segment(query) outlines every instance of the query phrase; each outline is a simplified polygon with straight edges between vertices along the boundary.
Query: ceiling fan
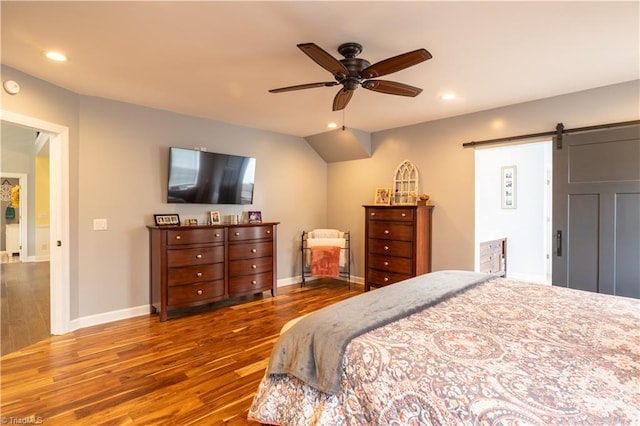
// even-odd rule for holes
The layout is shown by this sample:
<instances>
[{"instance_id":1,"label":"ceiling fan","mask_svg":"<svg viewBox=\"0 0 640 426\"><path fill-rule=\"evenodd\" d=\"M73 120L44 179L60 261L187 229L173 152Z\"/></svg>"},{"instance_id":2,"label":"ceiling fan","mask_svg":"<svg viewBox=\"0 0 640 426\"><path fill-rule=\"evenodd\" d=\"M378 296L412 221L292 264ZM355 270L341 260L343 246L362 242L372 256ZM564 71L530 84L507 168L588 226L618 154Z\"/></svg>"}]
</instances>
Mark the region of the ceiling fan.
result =
<instances>
[{"instance_id":1,"label":"ceiling fan","mask_svg":"<svg viewBox=\"0 0 640 426\"><path fill-rule=\"evenodd\" d=\"M393 81L372 79L396 72L432 58L431 54L424 48L415 50L380 61L371 65L369 61L357 57L362 51L362 47L359 43L349 42L340 45L337 50L345 58L338 60L314 43L305 43L296 45L300 49L319 65L333 74L335 81L311 83L291 86L269 90L269 92L274 93L321 87L331 87L339 84L343 86L334 98L333 105L333 111L341 110L346 107L354 92L359 86L372 91L389 94L414 97L421 93L423 89Z\"/></svg>"}]
</instances>

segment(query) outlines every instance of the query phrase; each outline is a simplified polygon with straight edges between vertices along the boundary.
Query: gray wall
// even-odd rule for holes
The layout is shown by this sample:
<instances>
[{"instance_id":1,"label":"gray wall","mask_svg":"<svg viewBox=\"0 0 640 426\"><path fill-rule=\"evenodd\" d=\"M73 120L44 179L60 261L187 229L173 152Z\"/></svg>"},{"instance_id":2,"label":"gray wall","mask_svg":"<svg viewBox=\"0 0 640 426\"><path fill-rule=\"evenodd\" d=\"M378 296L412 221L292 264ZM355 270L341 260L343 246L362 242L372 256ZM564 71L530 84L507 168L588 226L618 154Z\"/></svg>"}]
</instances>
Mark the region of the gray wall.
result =
<instances>
[{"instance_id":1,"label":"gray wall","mask_svg":"<svg viewBox=\"0 0 640 426\"><path fill-rule=\"evenodd\" d=\"M297 240L302 230L326 226L326 164L302 138L247 128L96 98L76 95L7 67L2 67L3 79L12 78L21 83L22 91L14 97L2 92L2 109L70 127L71 319L140 306L148 303L148 243L146 225L153 224L153 214L177 212L183 217L193 217L203 221L208 210L219 210L223 214L239 213L242 207L222 206L183 206L165 204L166 192L168 146L203 146L212 151L254 156L257 160L255 197L253 206L245 206L245 210L261 210L265 221L281 221L278 231L278 279L284 282L299 274ZM108 231L93 231L93 218L107 218Z\"/></svg>"},{"instance_id":2,"label":"gray wall","mask_svg":"<svg viewBox=\"0 0 640 426\"><path fill-rule=\"evenodd\" d=\"M255 203L244 210L262 210L264 220L281 222L278 238L278 277L281 284L288 283L298 274L298 241L301 230L319 227L332 227L351 230L355 275L363 276L363 205L372 202L375 187L390 186L395 167L407 158L420 169L421 190L430 194L435 205L434 218L433 269L474 269L474 150L461 148L463 142L553 129L560 120L567 128L639 118L638 81L442 120L379 132L372 135L373 154L370 159L326 164L302 138L258 130L101 99L77 95L7 67L2 66L3 79L12 78L21 83L22 91L16 96L2 95L2 109L70 127L71 233L71 319L148 304L148 246L146 225L151 224L153 213L174 213L203 220L208 210L220 210L222 214L237 213L236 208L227 206L187 206L169 205L164 202L167 173L167 147L172 146L204 146L213 151L255 156L257 160ZM92 231L93 218L107 218L108 231Z\"/></svg>"},{"instance_id":3,"label":"gray wall","mask_svg":"<svg viewBox=\"0 0 640 426\"><path fill-rule=\"evenodd\" d=\"M553 131L558 122L563 122L567 129L592 125L640 119L640 80L634 81L495 109L378 132L372 135L373 154L370 159L328 164L328 226L354 229L353 245L358 261L356 272L362 275L364 215L362 204L372 203L375 187L391 186L394 171L403 160L411 160L419 170L421 191L429 194L434 205L433 222L433 270L455 269L474 270L474 149L462 147L462 143L482 140L548 131Z\"/></svg>"}]
</instances>

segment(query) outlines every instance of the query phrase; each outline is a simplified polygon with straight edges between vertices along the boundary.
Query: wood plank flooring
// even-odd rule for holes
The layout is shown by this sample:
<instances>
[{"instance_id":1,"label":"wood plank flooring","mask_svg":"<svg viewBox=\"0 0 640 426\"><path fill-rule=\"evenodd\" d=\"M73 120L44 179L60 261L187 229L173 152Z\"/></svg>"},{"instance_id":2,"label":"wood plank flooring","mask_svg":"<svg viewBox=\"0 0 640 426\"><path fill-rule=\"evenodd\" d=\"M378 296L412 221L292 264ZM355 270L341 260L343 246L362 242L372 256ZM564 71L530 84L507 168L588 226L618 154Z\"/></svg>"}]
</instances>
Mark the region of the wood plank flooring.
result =
<instances>
[{"instance_id":1,"label":"wood plank flooring","mask_svg":"<svg viewBox=\"0 0 640 426\"><path fill-rule=\"evenodd\" d=\"M49 262L11 262L0 264L1 323L0 334L0 355L5 355L47 338L50 336L50 291Z\"/></svg>"},{"instance_id":2,"label":"wood plank flooring","mask_svg":"<svg viewBox=\"0 0 640 426\"><path fill-rule=\"evenodd\" d=\"M155 315L143 316L87 328L61 336L54 336L0 358L1 400L0 410L3 420L10 419L41 421L48 425L189 425L193 424L216 425L220 424L239 425L251 424L246 418L253 396L264 373L271 350L282 326L291 319L361 293L363 286L330 279L309 281L304 288L296 285L280 288L278 296L272 298L267 291L261 296L244 297L239 305L221 304L212 309L201 309L160 323Z\"/></svg>"}]
</instances>

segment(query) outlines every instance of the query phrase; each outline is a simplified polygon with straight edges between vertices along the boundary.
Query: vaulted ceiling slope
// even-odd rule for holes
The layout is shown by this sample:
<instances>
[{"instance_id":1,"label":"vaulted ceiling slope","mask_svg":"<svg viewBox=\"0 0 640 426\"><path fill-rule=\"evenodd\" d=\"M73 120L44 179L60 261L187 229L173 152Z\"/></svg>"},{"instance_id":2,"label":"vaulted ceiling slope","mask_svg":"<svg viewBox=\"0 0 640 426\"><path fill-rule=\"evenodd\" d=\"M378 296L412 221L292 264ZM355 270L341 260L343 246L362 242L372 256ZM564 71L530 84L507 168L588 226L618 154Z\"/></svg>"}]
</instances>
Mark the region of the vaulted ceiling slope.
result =
<instances>
[{"instance_id":1,"label":"vaulted ceiling slope","mask_svg":"<svg viewBox=\"0 0 640 426\"><path fill-rule=\"evenodd\" d=\"M369 132L391 128L638 79L640 58L639 1L446 2L346 2L298 1L276 2L163 2L33 2L1 1L2 63L80 94L100 97L298 136L307 136L325 132L328 121ZM296 44L313 42L339 59L337 47L344 42L358 42L364 47L360 57L372 62L424 47L434 58L387 77L391 79L424 89L417 97L392 96L358 88L345 111L333 112L331 106L337 88L327 87L273 94L268 89L312 82L330 81L333 77L297 48ZM60 50L70 58L66 63L50 63L42 55L48 49ZM439 97L452 91L458 98L444 103Z\"/></svg>"}]
</instances>

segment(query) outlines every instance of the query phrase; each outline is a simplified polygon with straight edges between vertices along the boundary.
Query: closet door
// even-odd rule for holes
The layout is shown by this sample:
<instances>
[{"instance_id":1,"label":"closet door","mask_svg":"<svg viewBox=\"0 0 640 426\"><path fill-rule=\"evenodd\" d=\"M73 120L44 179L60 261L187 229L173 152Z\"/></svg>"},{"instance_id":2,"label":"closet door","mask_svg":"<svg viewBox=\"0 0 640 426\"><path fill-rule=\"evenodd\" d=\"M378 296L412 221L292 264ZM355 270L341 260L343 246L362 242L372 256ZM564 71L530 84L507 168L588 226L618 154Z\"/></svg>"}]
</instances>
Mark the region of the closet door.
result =
<instances>
[{"instance_id":1,"label":"closet door","mask_svg":"<svg viewBox=\"0 0 640 426\"><path fill-rule=\"evenodd\" d=\"M561 149L554 139L553 178L553 224L555 243L552 267L552 283L559 286L629 297L640 298L640 125L581 133L564 134Z\"/></svg>"}]
</instances>

